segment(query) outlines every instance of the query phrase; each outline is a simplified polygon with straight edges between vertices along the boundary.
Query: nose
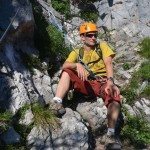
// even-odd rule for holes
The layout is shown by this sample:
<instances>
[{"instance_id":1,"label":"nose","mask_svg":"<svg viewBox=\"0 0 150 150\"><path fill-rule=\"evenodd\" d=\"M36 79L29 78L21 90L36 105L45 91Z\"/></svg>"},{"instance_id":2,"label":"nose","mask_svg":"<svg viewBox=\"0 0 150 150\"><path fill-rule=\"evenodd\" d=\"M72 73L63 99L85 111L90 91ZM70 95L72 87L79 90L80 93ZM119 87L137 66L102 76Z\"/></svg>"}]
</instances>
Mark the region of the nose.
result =
<instances>
[{"instance_id":1,"label":"nose","mask_svg":"<svg viewBox=\"0 0 150 150\"><path fill-rule=\"evenodd\" d=\"M94 35L93 34L92 39L96 39L96 36Z\"/></svg>"}]
</instances>

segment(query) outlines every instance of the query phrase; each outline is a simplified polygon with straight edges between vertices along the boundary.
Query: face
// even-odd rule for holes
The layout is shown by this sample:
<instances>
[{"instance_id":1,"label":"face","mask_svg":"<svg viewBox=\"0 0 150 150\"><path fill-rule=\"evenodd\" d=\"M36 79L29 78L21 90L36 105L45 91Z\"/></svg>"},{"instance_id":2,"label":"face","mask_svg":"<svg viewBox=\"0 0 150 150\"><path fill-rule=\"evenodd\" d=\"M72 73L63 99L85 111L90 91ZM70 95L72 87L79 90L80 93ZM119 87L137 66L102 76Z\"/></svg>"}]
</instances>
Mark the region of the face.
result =
<instances>
[{"instance_id":1,"label":"face","mask_svg":"<svg viewBox=\"0 0 150 150\"><path fill-rule=\"evenodd\" d=\"M96 43L97 36L97 32L89 32L83 35L81 35L81 37L84 43L85 44L89 46L94 46Z\"/></svg>"}]
</instances>

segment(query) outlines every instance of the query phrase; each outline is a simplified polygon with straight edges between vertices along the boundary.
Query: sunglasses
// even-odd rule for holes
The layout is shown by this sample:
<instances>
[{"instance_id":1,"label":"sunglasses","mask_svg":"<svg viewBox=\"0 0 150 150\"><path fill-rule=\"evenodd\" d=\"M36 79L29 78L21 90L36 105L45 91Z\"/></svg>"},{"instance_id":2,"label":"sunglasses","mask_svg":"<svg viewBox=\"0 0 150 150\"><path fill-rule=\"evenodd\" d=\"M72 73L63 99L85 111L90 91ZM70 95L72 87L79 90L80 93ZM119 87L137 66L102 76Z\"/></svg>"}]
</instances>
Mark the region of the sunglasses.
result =
<instances>
[{"instance_id":1,"label":"sunglasses","mask_svg":"<svg viewBox=\"0 0 150 150\"><path fill-rule=\"evenodd\" d=\"M91 38L94 36L96 39L98 35L96 34L86 34L86 37Z\"/></svg>"}]
</instances>

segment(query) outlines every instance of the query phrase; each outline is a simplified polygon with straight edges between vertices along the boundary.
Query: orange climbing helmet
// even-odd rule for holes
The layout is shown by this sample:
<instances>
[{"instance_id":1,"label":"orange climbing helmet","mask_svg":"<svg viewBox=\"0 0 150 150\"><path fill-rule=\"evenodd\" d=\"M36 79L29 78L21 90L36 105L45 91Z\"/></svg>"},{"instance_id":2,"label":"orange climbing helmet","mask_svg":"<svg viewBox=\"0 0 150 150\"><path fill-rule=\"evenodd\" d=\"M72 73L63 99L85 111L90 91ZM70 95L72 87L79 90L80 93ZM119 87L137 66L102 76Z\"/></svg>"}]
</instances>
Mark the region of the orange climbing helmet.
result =
<instances>
[{"instance_id":1,"label":"orange climbing helmet","mask_svg":"<svg viewBox=\"0 0 150 150\"><path fill-rule=\"evenodd\" d=\"M91 22L86 22L81 25L79 30L80 34L80 35L84 33L91 32L97 32L98 30L96 24L95 24Z\"/></svg>"}]
</instances>

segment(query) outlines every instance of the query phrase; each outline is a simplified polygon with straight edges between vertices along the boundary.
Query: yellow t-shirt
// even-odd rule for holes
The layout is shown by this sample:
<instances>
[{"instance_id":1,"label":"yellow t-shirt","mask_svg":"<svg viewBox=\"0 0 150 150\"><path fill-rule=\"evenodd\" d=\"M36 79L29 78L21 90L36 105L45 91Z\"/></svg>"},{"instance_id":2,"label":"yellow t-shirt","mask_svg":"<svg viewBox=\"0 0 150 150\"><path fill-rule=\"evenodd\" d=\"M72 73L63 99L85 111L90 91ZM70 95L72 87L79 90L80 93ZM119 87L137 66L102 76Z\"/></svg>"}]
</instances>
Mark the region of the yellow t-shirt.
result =
<instances>
[{"instance_id":1,"label":"yellow t-shirt","mask_svg":"<svg viewBox=\"0 0 150 150\"><path fill-rule=\"evenodd\" d=\"M101 42L100 44L100 48L102 52L102 56L103 58L100 58L98 54L95 50L85 51L84 50L84 54L82 60L85 64L87 64L90 70L97 76L106 76L106 70L105 65L103 59L104 58L108 57L110 56L114 57L115 55L115 54L112 50L108 45L106 42ZM66 60L68 62L72 62L76 63L78 60L79 53L79 49L76 49L71 52Z\"/></svg>"}]
</instances>

